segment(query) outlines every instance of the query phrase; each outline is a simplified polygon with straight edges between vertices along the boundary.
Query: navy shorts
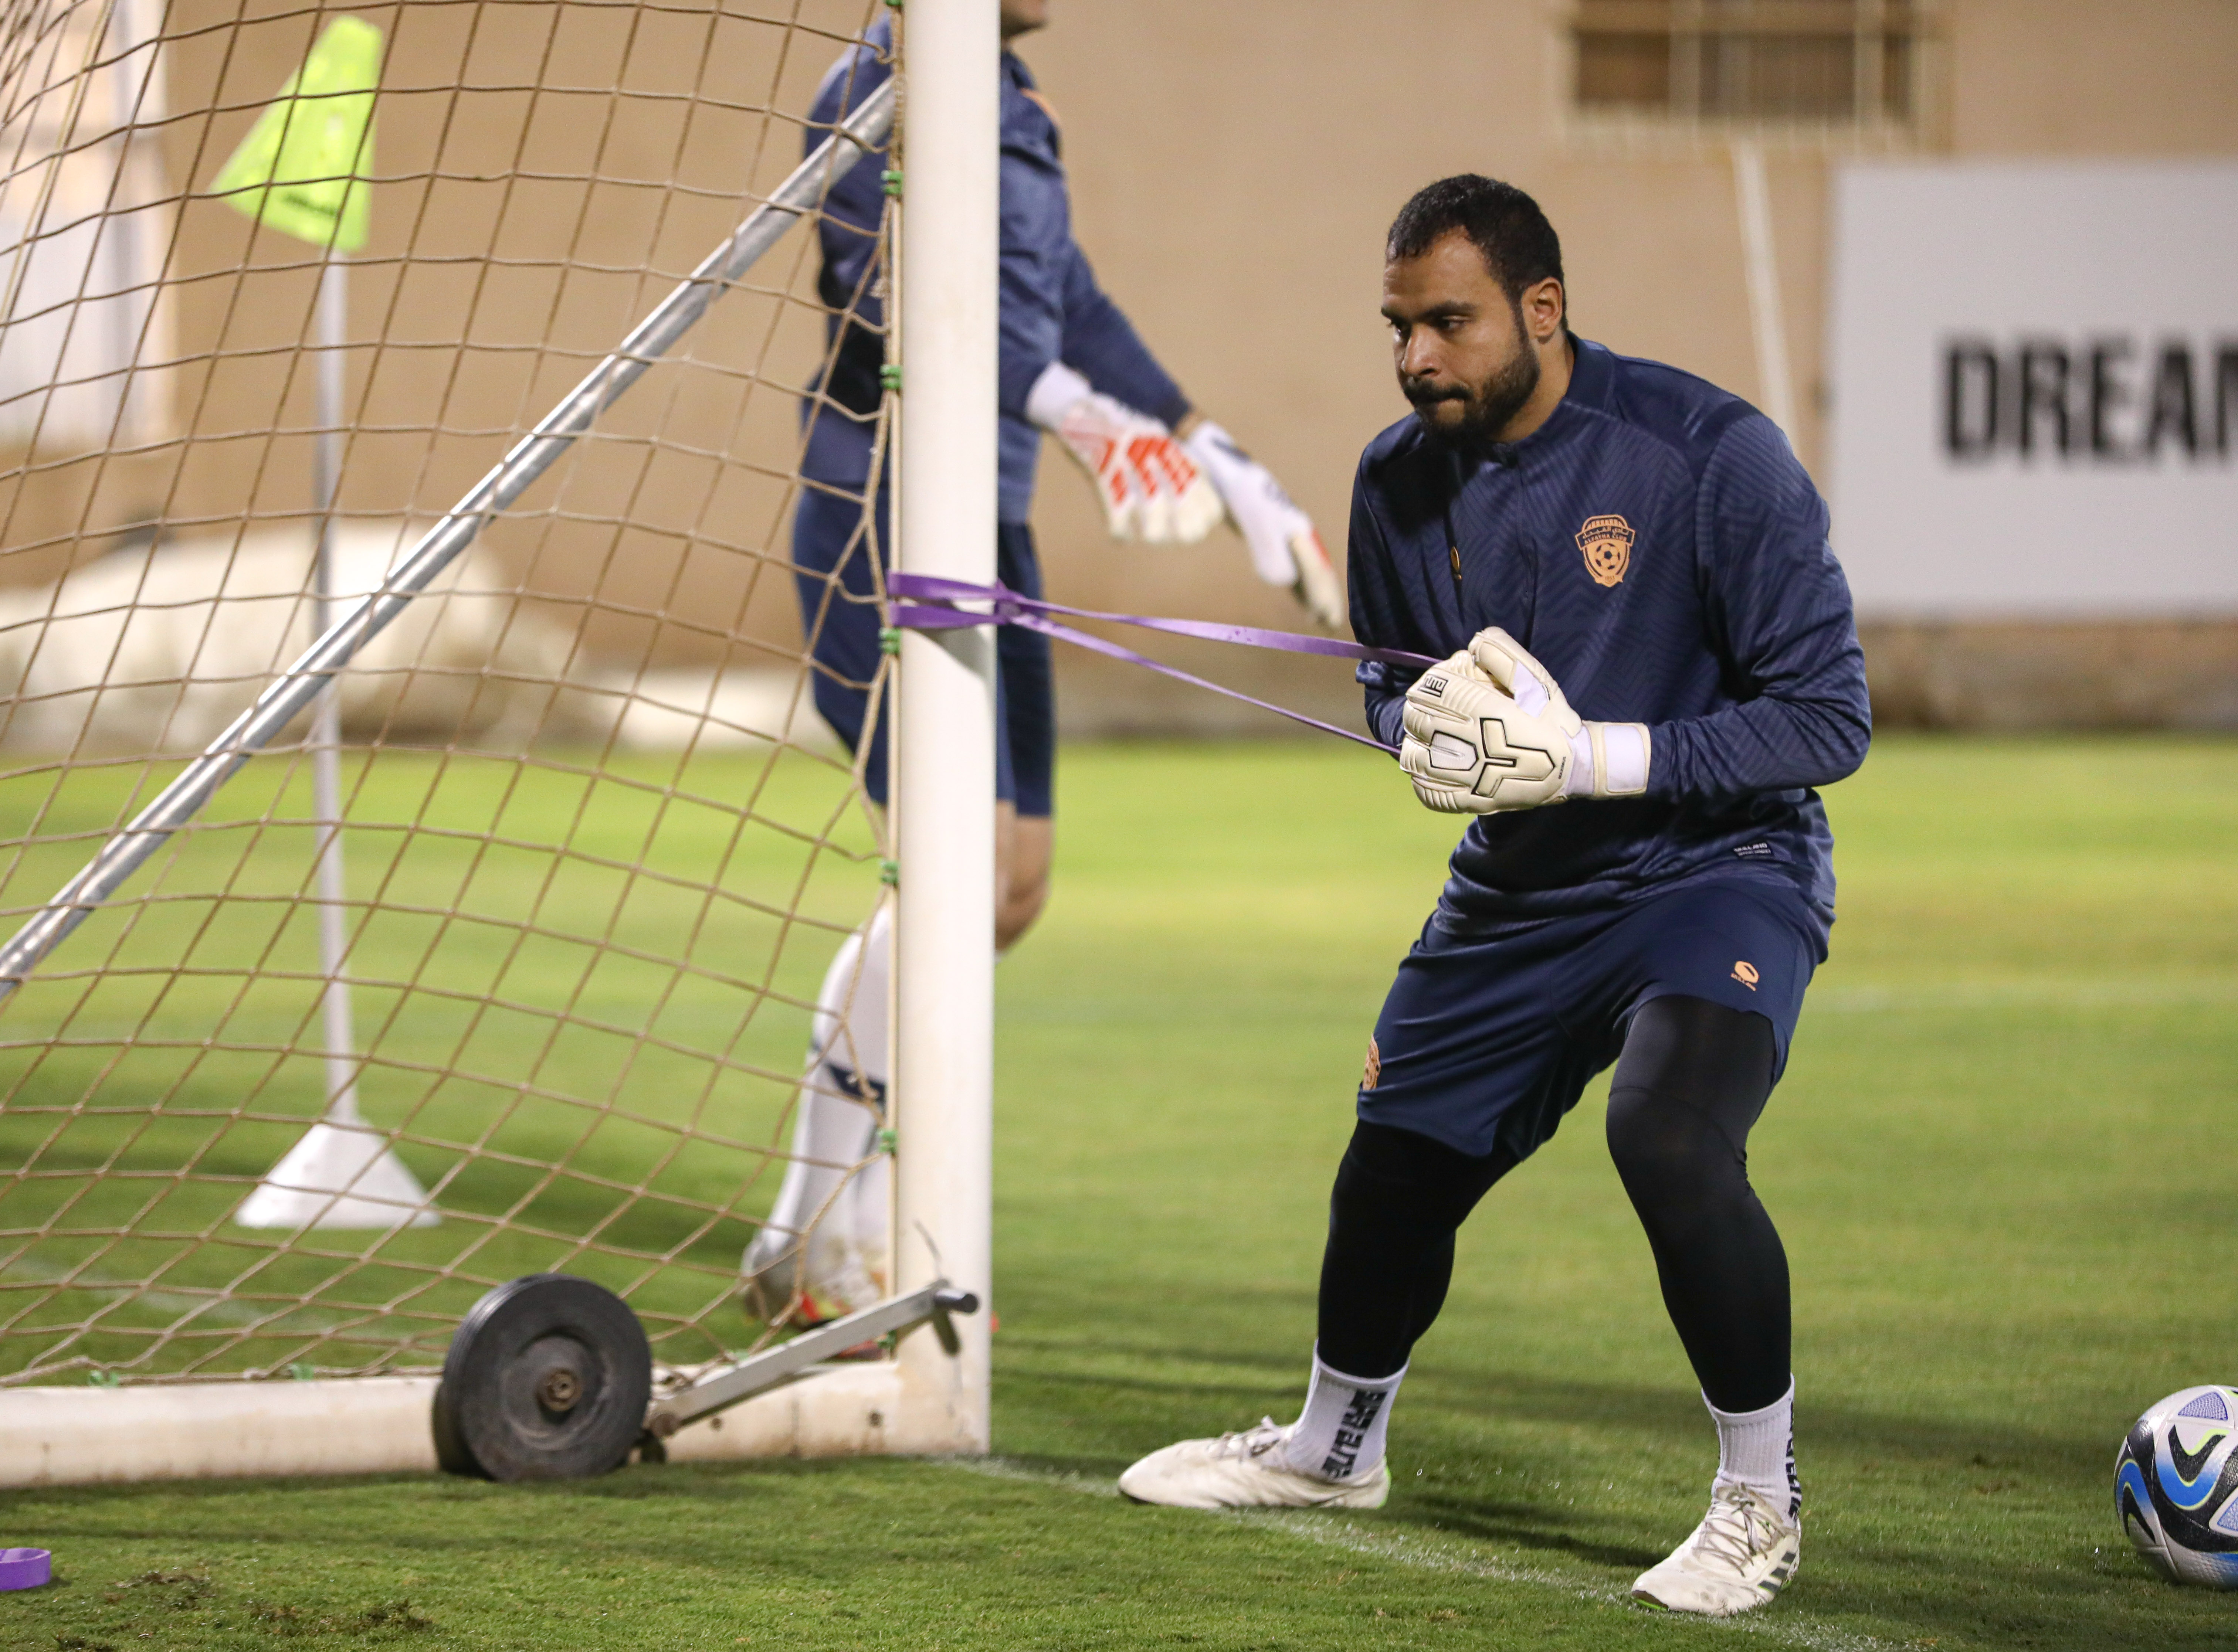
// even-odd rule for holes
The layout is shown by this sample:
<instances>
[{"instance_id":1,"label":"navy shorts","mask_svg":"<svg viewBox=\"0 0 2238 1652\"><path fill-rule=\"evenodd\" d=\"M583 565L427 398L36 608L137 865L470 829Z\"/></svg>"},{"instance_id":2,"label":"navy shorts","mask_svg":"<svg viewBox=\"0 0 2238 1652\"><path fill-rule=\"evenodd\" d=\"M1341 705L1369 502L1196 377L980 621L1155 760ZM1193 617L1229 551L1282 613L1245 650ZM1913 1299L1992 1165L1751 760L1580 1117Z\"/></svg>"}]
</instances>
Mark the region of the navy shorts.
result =
<instances>
[{"instance_id":1,"label":"navy shorts","mask_svg":"<svg viewBox=\"0 0 2238 1652\"><path fill-rule=\"evenodd\" d=\"M1809 979L1826 955L1828 922L1801 890L1776 874L1731 871L1682 884L1618 909L1514 927L1488 939L1456 936L1430 923L1402 963L1377 1021L1357 1101L1360 1119L1427 1135L1473 1156L1503 1150L1519 1161L1550 1138L1592 1078L1618 1058L1633 1013L1660 995L1688 995L1767 1017L1775 1031L1777 1082Z\"/></svg>"},{"instance_id":2,"label":"navy shorts","mask_svg":"<svg viewBox=\"0 0 2238 1652\"><path fill-rule=\"evenodd\" d=\"M887 519L884 492L867 518L859 499L804 490L793 524L793 560L804 633L817 666L812 690L817 710L851 750L862 751L869 715L869 690L879 666L881 623L873 568L881 559L877 526ZM1014 626L997 627L997 780L998 799L1015 803L1020 816L1046 817L1052 812L1056 724L1050 639ZM1043 585L1030 529L1026 524L1000 523L997 528L997 572L1002 584L1023 594L1040 598ZM882 703L864 766L865 790L882 805L888 793L887 718Z\"/></svg>"}]
</instances>

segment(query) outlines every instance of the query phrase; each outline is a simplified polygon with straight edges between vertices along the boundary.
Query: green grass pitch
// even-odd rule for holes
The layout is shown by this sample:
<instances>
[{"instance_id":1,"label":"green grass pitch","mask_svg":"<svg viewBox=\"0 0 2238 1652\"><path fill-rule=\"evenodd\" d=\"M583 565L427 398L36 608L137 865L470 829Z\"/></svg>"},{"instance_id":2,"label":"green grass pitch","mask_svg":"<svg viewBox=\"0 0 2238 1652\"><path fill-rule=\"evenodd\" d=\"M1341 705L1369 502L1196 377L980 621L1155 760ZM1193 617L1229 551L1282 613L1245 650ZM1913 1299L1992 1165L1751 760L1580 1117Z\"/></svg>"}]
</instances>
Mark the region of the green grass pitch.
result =
<instances>
[{"instance_id":1,"label":"green grass pitch","mask_svg":"<svg viewBox=\"0 0 2238 1652\"><path fill-rule=\"evenodd\" d=\"M419 1478L74 1490L0 1497L0 1543L51 1546L62 1582L0 1602L0 1647L71 1649L381 1644L471 1648L1273 1648L1701 1646L2206 1649L2238 1639L2238 1598L2161 1585L2129 1554L2111 1512L2110 1461L2123 1429L2150 1400L2184 1384L2238 1378L2238 1342L2220 1262L2238 1224L2229 1107L2238 1078L2238 746L2202 739L1994 742L1890 738L1831 798L1843 889L1841 922L1751 1160L1795 1267L1806 1546L1798 1583L1771 1608L1733 1626L1672 1620L1626 1605L1624 1586L1699 1517L1713 1443L1586 1100L1559 1139L1493 1195L1465 1233L1450 1305L1419 1351L1392 1429L1398 1490L1379 1516L1221 1517L1125 1506L1110 1486L1132 1456L1175 1437L1290 1414L1301 1392L1324 1198L1379 994L1434 896L1449 833L1370 755L1292 744L1072 749L1064 757L1057 890L1043 928L1001 969L996 1460L632 1468L597 1483L513 1488Z\"/></svg>"},{"instance_id":2,"label":"green grass pitch","mask_svg":"<svg viewBox=\"0 0 2238 1652\"><path fill-rule=\"evenodd\" d=\"M459 1318L491 1284L558 1267L627 1292L665 1358L688 1364L738 1344L737 1259L782 1172L766 1147L783 1140L818 984L839 937L869 913L879 891L876 845L844 769L795 751L517 760L393 750L349 765L348 895L360 1100L447 1213L440 1226L382 1233L255 1234L228 1217L325 1105L315 909L302 903L315 841L301 754L273 754L235 781L206 820L173 840L119 904L97 915L14 997L0 1023L0 1164L21 1173L0 1180L0 1373L53 1378L436 1365ZM0 784L0 842L36 832L29 848L0 858L9 902L43 902L132 805L136 764L16 775ZM25 1251L8 1232L43 1235Z\"/></svg>"}]
</instances>

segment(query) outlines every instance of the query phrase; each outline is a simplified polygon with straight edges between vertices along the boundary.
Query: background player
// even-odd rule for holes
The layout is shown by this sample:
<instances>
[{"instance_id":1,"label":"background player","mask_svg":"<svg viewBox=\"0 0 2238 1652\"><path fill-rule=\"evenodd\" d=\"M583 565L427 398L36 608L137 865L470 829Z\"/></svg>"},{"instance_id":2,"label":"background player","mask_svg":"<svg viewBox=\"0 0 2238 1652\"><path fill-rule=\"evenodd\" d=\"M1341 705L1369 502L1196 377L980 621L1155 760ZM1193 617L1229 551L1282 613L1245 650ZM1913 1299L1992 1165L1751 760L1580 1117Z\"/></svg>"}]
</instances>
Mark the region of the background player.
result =
<instances>
[{"instance_id":1,"label":"background player","mask_svg":"<svg viewBox=\"0 0 2238 1652\"><path fill-rule=\"evenodd\" d=\"M1384 1431L1412 1350L1443 1304L1458 1226L1487 1190L1550 1136L1593 1074L1614 1061L1607 1141L1654 1252L1665 1300L1717 1424L1720 1462L1702 1524L1633 1590L1651 1604L1722 1616L1762 1604L1792 1577L1799 1556L1800 1488L1793 1472L1789 1277L1780 1239L1745 1176L1745 1140L1784 1064L1790 1035L1833 915L1830 833L1813 788L1855 770L1870 738L1864 676L1844 579L1828 547L1826 509L1777 427L1739 400L1670 367L1623 358L1570 334L1558 237L1534 202L1513 187L1467 175L1429 185L1404 207L1389 233L1384 295L1400 385L1416 412L1367 447L1355 484L1349 558L1353 624L1362 642L1449 658L1427 672L1363 664L1368 718L1431 809L1472 814L1439 903L1400 969L1369 1043L1354 1133L1334 1180L1309 1395L1298 1421L1168 1447L1130 1467L1120 1486L1135 1499L1195 1507L1281 1504L1381 1505L1389 1490Z\"/></svg>"},{"instance_id":2,"label":"background player","mask_svg":"<svg viewBox=\"0 0 2238 1652\"><path fill-rule=\"evenodd\" d=\"M1342 622L1340 585L1312 524L1271 476L1192 406L1097 283L1073 237L1057 124L1023 63L1005 50L1002 77L998 578L1011 589L1039 596L1042 584L1029 523L1043 433L1053 433L1093 481L1115 538L1156 544L1200 540L1225 517L1241 532L1260 577L1292 590L1318 621L1333 629ZM818 666L814 689L818 711L864 762L866 790L882 805L886 795L885 718L868 704L879 662L877 579L887 505L882 483L871 504L886 292L878 242L886 156L867 156L831 189L821 222L820 297L833 314L829 364L804 413L805 448L792 545L804 621ZM884 910L835 956L820 994L788 1169L771 1215L744 1258L748 1305L765 1318L813 1319L876 1299L885 1292L888 1203L883 1158L851 1178L847 1169L870 1158L884 1100L889 935ZM997 948L1012 946L1037 916L1048 892L1055 723L1049 639L1008 626L998 631ZM810 116L810 147L891 74L891 23L883 19L828 72ZM1045 24L1048 0L1003 0L1005 42Z\"/></svg>"}]
</instances>

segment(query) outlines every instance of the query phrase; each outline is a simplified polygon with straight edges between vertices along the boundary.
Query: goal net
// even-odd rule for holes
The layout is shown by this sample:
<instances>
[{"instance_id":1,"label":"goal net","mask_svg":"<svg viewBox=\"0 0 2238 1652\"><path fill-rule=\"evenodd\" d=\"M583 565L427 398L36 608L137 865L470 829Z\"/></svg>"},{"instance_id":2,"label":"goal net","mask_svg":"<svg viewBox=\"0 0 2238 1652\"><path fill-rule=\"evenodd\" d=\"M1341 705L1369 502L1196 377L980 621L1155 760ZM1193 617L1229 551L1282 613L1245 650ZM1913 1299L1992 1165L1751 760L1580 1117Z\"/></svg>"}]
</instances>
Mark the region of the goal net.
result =
<instances>
[{"instance_id":1,"label":"goal net","mask_svg":"<svg viewBox=\"0 0 2238 1652\"><path fill-rule=\"evenodd\" d=\"M810 632L861 593L791 566L790 525L803 492L801 415L831 352L813 217L827 175L798 186L818 83L885 10L873 0L467 0L337 10L281 0L10 0L0 30L0 932L49 927L0 1009L0 1388L356 1376L435 1368L461 1315L492 1285L539 1271L584 1275L625 1297L668 1367L725 1360L772 1334L739 1305L739 1266L785 1173L818 986L840 945L889 899L891 852L857 764L814 717ZM287 704L267 743L237 737L317 636L386 587L395 618ZM89 894L72 880L155 804L214 773L129 877ZM549 412L574 406L524 491L488 487ZM607 358L679 291L701 307L672 338ZM295 165L296 202L334 225L321 247L273 206ZM414 598L397 582L437 540L456 552ZM839 1172L882 1174L890 1133ZM725 247L745 258L693 286L691 275ZM346 162L308 177L301 143Z\"/></svg>"}]
</instances>

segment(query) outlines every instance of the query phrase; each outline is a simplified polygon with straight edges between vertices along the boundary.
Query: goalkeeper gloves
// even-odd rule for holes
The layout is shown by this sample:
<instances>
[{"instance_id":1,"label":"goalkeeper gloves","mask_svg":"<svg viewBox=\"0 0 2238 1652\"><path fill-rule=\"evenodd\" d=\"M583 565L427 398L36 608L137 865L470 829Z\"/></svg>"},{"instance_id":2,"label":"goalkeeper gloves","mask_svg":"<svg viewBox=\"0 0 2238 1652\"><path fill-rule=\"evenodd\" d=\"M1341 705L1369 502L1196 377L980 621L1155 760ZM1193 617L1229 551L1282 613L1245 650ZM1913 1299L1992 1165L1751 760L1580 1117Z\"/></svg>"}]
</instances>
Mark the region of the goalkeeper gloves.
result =
<instances>
[{"instance_id":1,"label":"goalkeeper gloves","mask_svg":"<svg viewBox=\"0 0 2238 1652\"><path fill-rule=\"evenodd\" d=\"M1255 572L1265 583L1289 589L1321 625L1334 631L1345 621L1345 593L1310 519L1289 498L1270 472L1244 453L1221 426L1204 420L1189 433L1182 444L1208 476L1249 550Z\"/></svg>"},{"instance_id":2,"label":"goalkeeper gloves","mask_svg":"<svg viewBox=\"0 0 2238 1652\"><path fill-rule=\"evenodd\" d=\"M1435 811L1487 814L1533 808L1575 797L1638 796L1645 791L1651 756L1650 730L1642 724L1585 723L1570 707L1550 672L1503 631L1495 627L1479 633L1469 648L1427 671L1408 690L1402 712L1403 741L1400 761L1422 803Z\"/></svg>"},{"instance_id":3,"label":"goalkeeper gloves","mask_svg":"<svg viewBox=\"0 0 2238 1652\"><path fill-rule=\"evenodd\" d=\"M1150 543L1190 543L1202 539L1222 518L1222 501L1206 474L1163 423L1093 390L1085 378L1062 362L1052 362L1035 381L1025 407L1031 422L1053 433L1089 474L1106 512L1108 528L1115 539Z\"/></svg>"}]
</instances>

